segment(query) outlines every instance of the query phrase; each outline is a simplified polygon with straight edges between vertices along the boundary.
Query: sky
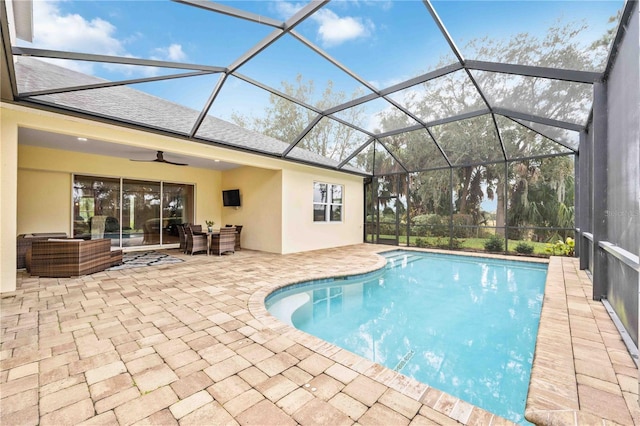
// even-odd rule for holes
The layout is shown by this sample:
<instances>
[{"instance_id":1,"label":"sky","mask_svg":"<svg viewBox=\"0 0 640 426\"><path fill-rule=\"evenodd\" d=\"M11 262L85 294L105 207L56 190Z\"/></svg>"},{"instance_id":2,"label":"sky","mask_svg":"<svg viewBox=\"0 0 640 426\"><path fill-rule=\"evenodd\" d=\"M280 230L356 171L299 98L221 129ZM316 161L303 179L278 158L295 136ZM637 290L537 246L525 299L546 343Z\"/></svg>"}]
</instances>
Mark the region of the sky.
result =
<instances>
[{"instance_id":1,"label":"sky","mask_svg":"<svg viewBox=\"0 0 640 426\"><path fill-rule=\"evenodd\" d=\"M19 41L13 44L38 48L192 63L227 67L274 29L270 27L170 1L80 1L66 0L44 1L35 0L34 5L34 43ZM445 64L455 62L455 57L422 1L358 0L343 0L329 3L296 28L301 35L376 88L381 89L416 76ZM466 42L478 37L498 39L524 32L540 36L542 31L559 22L573 21L583 23L589 28L580 40L587 45L606 30L608 18L624 5L622 1L450 1L433 1L435 9L464 56ZM237 71L279 90L283 81L293 82L299 73L306 81L313 80L317 88L310 101L320 100L322 89L329 79L334 83L334 90L342 91L349 97L354 93L369 93L360 83L292 37L287 35ZM219 75L191 78L188 85L178 81L167 81L137 85L133 87L196 109L202 108L218 79ZM260 114L268 97L265 93L235 78L229 78L211 114L227 119L233 111L246 115ZM154 67L141 67L66 61L63 66L111 80L119 80L166 74L166 70ZM282 21L290 17L306 3L289 1L224 1L225 5ZM369 128L376 127L376 107L372 107Z\"/></svg>"}]
</instances>

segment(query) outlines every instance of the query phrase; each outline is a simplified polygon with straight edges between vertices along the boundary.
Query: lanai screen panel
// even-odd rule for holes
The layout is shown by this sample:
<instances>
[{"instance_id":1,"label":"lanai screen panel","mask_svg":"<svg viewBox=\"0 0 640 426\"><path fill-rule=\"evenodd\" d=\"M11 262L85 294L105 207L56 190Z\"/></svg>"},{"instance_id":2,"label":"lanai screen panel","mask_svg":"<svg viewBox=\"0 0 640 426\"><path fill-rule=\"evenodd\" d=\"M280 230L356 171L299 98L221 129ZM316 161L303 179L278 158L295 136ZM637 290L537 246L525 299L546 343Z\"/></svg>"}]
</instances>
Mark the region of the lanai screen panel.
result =
<instances>
[{"instance_id":1,"label":"lanai screen panel","mask_svg":"<svg viewBox=\"0 0 640 426\"><path fill-rule=\"evenodd\" d=\"M494 123L489 114L432 127L431 130L436 142L440 144L451 164L455 166L472 164L482 162L497 162L505 159Z\"/></svg>"},{"instance_id":2,"label":"lanai screen panel","mask_svg":"<svg viewBox=\"0 0 640 426\"><path fill-rule=\"evenodd\" d=\"M567 147L571 148L572 150L577 151L579 147L579 132L531 121L516 118L515 121L541 134L546 137L562 144Z\"/></svg>"},{"instance_id":3,"label":"lanai screen panel","mask_svg":"<svg viewBox=\"0 0 640 426\"><path fill-rule=\"evenodd\" d=\"M363 87L361 83L345 74L340 68L318 55L311 49L289 34L285 34L238 69L239 72L278 90L288 86L301 89L295 94L297 98L322 110L336 106L348 101L371 93L371 91Z\"/></svg>"},{"instance_id":4,"label":"lanai screen panel","mask_svg":"<svg viewBox=\"0 0 640 426\"><path fill-rule=\"evenodd\" d=\"M375 99L335 113L331 115L371 133L376 133L392 131L418 125L418 122L413 119L391 103L381 98Z\"/></svg>"},{"instance_id":5,"label":"lanai screen panel","mask_svg":"<svg viewBox=\"0 0 640 426\"><path fill-rule=\"evenodd\" d=\"M410 112L426 123L437 120L468 113L473 111L486 110L487 106L482 99L478 91L465 71L459 70L424 82L393 93L390 96Z\"/></svg>"},{"instance_id":6,"label":"lanai screen panel","mask_svg":"<svg viewBox=\"0 0 640 426\"><path fill-rule=\"evenodd\" d=\"M16 45L42 49L60 50L81 53L221 66L227 66L272 31L271 27L170 1L139 2L33 1L33 26L34 38L32 43L14 39ZM124 75L139 77L147 74L123 70L114 65L97 66L95 75L112 80L117 80ZM245 2L233 2L238 6Z\"/></svg>"},{"instance_id":7,"label":"lanai screen panel","mask_svg":"<svg viewBox=\"0 0 640 426\"><path fill-rule=\"evenodd\" d=\"M559 154L578 147L577 134L586 123L592 103L589 76L567 81L553 70L602 72L622 1L574 3L500 2L306 2L215 2L186 0L173 2L130 2L34 1L33 42L10 38L9 61L15 69L18 102L26 101L135 126L145 130L165 132L197 142L211 143L357 173L378 167L374 164L354 165L364 154L355 152L370 139L429 129L449 160L446 166L485 163L530 155ZM514 120L535 133L517 143L513 137ZM120 86L76 90L79 85L122 82ZM409 170L424 170L433 164L414 161ZM558 142L562 147L548 150L544 137ZM325 144L341 145L338 150L309 148ZM44 59L47 71L25 56ZM471 148L465 151L453 141L465 139ZM332 135L326 135L326 122L336 121ZM500 140L500 125L506 125L504 147ZM531 147L515 147L524 140L531 141ZM2 29L9 38L12 21ZM508 68L511 64L542 68ZM50 77L31 81L34 74ZM406 161L395 160L402 170Z\"/></svg>"},{"instance_id":8,"label":"lanai screen panel","mask_svg":"<svg viewBox=\"0 0 640 426\"><path fill-rule=\"evenodd\" d=\"M248 130L254 131L286 143L293 143L300 134L317 116L317 112L294 102L287 98L271 92L234 76L230 76L226 80L209 110L207 115L235 124ZM295 89L287 88L283 93L290 96L295 95ZM205 131L206 127L199 134Z\"/></svg>"},{"instance_id":9,"label":"lanai screen panel","mask_svg":"<svg viewBox=\"0 0 640 426\"><path fill-rule=\"evenodd\" d=\"M304 22L295 30L303 36L317 45L329 56L350 69L358 76L377 89L382 89L456 61L456 58L423 3L418 1L394 2L388 1L358 2L341 2L330 2L311 19ZM354 55L354 47L359 54Z\"/></svg>"},{"instance_id":10,"label":"lanai screen panel","mask_svg":"<svg viewBox=\"0 0 640 426\"><path fill-rule=\"evenodd\" d=\"M337 165L348 157L348 156L367 141L368 137L367 135L349 126L324 116L295 146L288 155L293 158L306 161L318 161L319 158L323 158L328 164Z\"/></svg>"},{"instance_id":11,"label":"lanai screen panel","mask_svg":"<svg viewBox=\"0 0 640 426\"><path fill-rule=\"evenodd\" d=\"M199 76L157 81L82 90L74 90L57 93L34 96L33 99L47 104L88 112L103 117L109 117L125 122L138 123L152 128L166 130L187 135L196 121L200 110L206 102L206 91L216 79L215 75L210 74ZM50 64L34 58L21 58L16 65L16 69L26 70L31 76L23 87L29 91L28 83L35 82L35 87L40 85L36 82L57 79L61 82L66 81L69 86L77 85L78 80L84 84L99 84L105 81L94 77L87 78L83 74ZM164 98L153 95L161 90L172 94ZM24 69L22 63L26 63Z\"/></svg>"},{"instance_id":12,"label":"lanai screen panel","mask_svg":"<svg viewBox=\"0 0 640 426\"><path fill-rule=\"evenodd\" d=\"M375 143L368 143L364 148L351 158L343 168L351 170L358 171L370 176L374 174L374 165L375 147Z\"/></svg>"},{"instance_id":13,"label":"lanai screen panel","mask_svg":"<svg viewBox=\"0 0 640 426\"><path fill-rule=\"evenodd\" d=\"M405 169L409 171L425 170L448 167L448 163L428 132L424 128L410 132L406 132L391 136L384 137L379 139L384 146L394 157L398 159Z\"/></svg>"},{"instance_id":14,"label":"lanai screen panel","mask_svg":"<svg viewBox=\"0 0 640 426\"><path fill-rule=\"evenodd\" d=\"M492 106L552 119L573 124L586 125L592 102L592 85L588 84L563 81L545 78L538 78L479 71L471 71Z\"/></svg>"},{"instance_id":15,"label":"lanai screen panel","mask_svg":"<svg viewBox=\"0 0 640 426\"><path fill-rule=\"evenodd\" d=\"M495 117L508 159L514 159L528 157L551 155L566 153L572 153L573 151L567 147L521 124L514 120L498 115Z\"/></svg>"},{"instance_id":16,"label":"lanai screen panel","mask_svg":"<svg viewBox=\"0 0 640 426\"><path fill-rule=\"evenodd\" d=\"M437 1L432 3L465 59L588 71L603 71L611 41L603 41L603 35L611 28L610 17L615 23L618 11L623 7L624 1L614 0L599 2L537 2L533 1L521 2L475 2L471 1L457 2Z\"/></svg>"}]
</instances>

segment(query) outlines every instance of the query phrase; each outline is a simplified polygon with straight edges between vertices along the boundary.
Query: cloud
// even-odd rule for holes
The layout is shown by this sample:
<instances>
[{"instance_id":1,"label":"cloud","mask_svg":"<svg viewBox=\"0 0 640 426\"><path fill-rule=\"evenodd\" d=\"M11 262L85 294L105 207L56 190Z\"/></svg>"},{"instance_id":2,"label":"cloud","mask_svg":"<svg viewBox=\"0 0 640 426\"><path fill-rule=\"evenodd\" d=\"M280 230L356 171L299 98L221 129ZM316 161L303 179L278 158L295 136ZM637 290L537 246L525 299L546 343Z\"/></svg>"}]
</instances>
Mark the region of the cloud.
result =
<instances>
[{"instance_id":1,"label":"cloud","mask_svg":"<svg viewBox=\"0 0 640 426\"><path fill-rule=\"evenodd\" d=\"M39 48L77 52L89 52L107 55L126 55L126 50L121 41L114 37L117 28L107 21L100 18L88 20L77 14L62 15L56 2L34 1L33 6L34 36L34 45ZM82 72L93 73L94 64L89 62L55 61L61 65Z\"/></svg>"},{"instance_id":2,"label":"cloud","mask_svg":"<svg viewBox=\"0 0 640 426\"><path fill-rule=\"evenodd\" d=\"M340 17L332 11L328 9L321 9L312 16L313 20L319 23L318 34L324 47L330 47L340 45L346 41L370 36L375 27L371 21L361 19L348 16L346 17Z\"/></svg>"},{"instance_id":3,"label":"cloud","mask_svg":"<svg viewBox=\"0 0 640 426\"><path fill-rule=\"evenodd\" d=\"M276 12L285 20L290 18L301 9L304 7L305 3L293 3L285 1L279 1L275 3Z\"/></svg>"},{"instance_id":4,"label":"cloud","mask_svg":"<svg viewBox=\"0 0 640 426\"><path fill-rule=\"evenodd\" d=\"M347 16L341 17L331 10L324 8L319 10L309 18L313 21L318 24L317 36L320 40L323 47L331 47L339 45L347 41L370 36L375 29L375 25L369 20L357 17ZM301 3L294 3L283 1L276 2L276 10L285 20L290 18L305 5ZM341 6L343 2L337 2L336 5ZM357 2L349 2L349 4L357 4Z\"/></svg>"},{"instance_id":5,"label":"cloud","mask_svg":"<svg viewBox=\"0 0 640 426\"><path fill-rule=\"evenodd\" d=\"M138 32L117 38L117 27L110 22L99 17L89 20L78 14L64 14L59 7L60 1L33 1L34 36L33 45L39 48L46 49L114 56L129 57L134 57L125 46L142 37ZM119 73L128 77L137 75L148 76L158 75L159 71L156 67L143 67L130 65L110 64L98 64L93 62L60 60L51 59L49 61L61 66L92 75L96 74L95 68L99 66L112 73ZM174 61L184 61L187 57L180 44L175 43L165 47L152 49L150 57L156 59ZM23 45L29 43L19 43Z\"/></svg>"},{"instance_id":6,"label":"cloud","mask_svg":"<svg viewBox=\"0 0 640 426\"><path fill-rule=\"evenodd\" d=\"M154 49L155 57L154 55L153 59L166 60L177 62L183 61L187 59L187 56L182 49L182 45L174 43L167 47L163 47Z\"/></svg>"}]
</instances>

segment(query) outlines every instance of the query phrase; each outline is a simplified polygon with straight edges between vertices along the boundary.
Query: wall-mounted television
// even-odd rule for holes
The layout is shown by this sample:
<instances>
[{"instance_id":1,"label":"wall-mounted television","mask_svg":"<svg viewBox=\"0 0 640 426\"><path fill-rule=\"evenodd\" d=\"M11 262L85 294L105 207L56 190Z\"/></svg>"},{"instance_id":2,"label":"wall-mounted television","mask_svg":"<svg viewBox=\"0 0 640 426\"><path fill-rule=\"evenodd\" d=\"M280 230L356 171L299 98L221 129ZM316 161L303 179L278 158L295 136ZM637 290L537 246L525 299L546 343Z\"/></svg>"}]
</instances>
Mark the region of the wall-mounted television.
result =
<instances>
[{"instance_id":1,"label":"wall-mounted television","mask_svg":"<svg viewBox=\"0 0 640 426\"><path fill-rule=\"evenodd\" d=\"M236 207L241 205L240 200L240 193L239 189L234 189L232 190L223 190L222 193L223 202L223 206L230 207Z\"/></svg>"}]
</instances>

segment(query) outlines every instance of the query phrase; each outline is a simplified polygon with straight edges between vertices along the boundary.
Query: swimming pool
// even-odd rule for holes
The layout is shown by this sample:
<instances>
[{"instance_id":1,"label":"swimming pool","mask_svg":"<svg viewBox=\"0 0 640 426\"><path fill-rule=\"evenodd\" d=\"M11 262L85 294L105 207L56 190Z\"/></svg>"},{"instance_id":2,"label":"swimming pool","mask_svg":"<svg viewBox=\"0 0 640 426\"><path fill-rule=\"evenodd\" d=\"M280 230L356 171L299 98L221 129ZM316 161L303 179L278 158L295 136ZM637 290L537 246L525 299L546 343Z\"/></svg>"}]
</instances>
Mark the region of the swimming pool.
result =
<instances>
[{"instance_id":1,"label":"swimming pool","mask_svg":"<svg viewBox=\"0 0 640 426\"><path fill-rule=\"evenodd\" d=\"M387 266L380 271L348 278L320 280L284 287L269 295L265 303L270 313L288 324L517 423L525 423L524 412L547 270L546 264L452 255L395 250L383 254L387 259Z\"/></svg>"}]
</instances>

